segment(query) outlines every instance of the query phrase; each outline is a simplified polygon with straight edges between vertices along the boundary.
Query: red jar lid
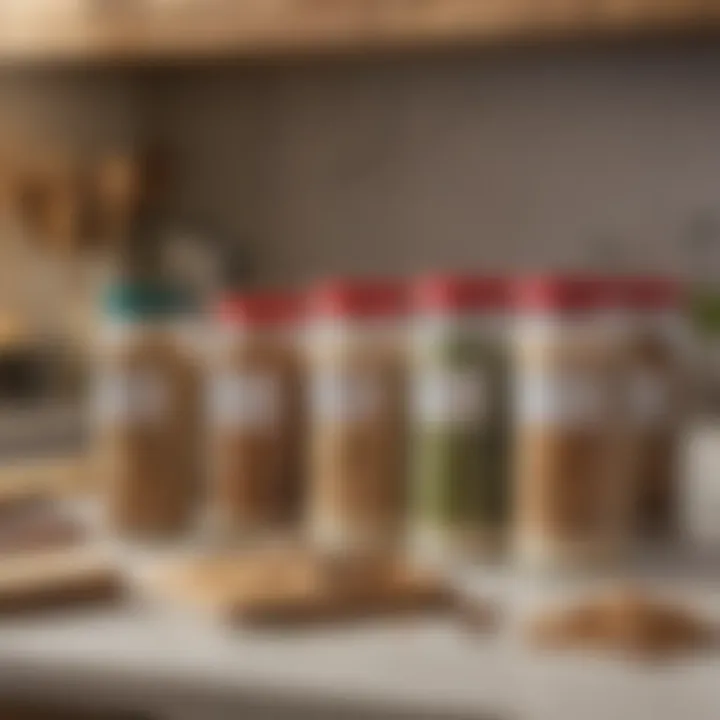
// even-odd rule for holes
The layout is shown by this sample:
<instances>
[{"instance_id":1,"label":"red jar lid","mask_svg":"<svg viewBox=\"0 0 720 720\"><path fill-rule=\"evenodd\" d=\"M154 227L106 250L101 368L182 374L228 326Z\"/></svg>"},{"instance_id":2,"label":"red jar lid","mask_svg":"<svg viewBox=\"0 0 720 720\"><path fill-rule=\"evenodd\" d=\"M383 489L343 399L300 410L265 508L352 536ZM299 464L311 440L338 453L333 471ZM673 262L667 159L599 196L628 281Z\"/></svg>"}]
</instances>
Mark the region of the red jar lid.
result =
<instances>
[{"instance_id":1,"label":"red jar lid","mask_svg":"<svg viewBox=\"0 0 720 720\"><path fill-rule=\"evenodd\" d=\"M637 276L619 278L620 291L624 304L628 309L647 310L662 310L679 307L683 294L682 284L679 280L666 276Z\"/></svg>"},{"instance_id":2,"label":"red jar lid","mask_svg":"<svg viewBox=\"0 0 720 720\"><path fill-rule=\"evenodd\" d=\"M448 312L497 311L507 309L512 305L511 283L505 278L496 276L448 275L434 275L417 279L412 288L413 305L417 309L423 311Z\"/></svg>"},{"instance_id":3,"label":"red jar lid","mask_svg":"<svg viewBox=\"0 0 720 720\"><path fill-rule=\"evenodd\" d=\"M407 291L402 283L395 281L373 280L331 280L319 284L310 290L308 300L309 311L316 317L370 319L397 316L407 312Z\"/></svg>"},{"instance_id":4,"label":"red jar lid","mask_svg":"<svg viewBox=\"0 0 720 720\"><path fill-rule=\"evenodd\" d=\"M253 293L229 293L221 296L216 305L216 316L224 323L258 327L291 324L297 321L301 314L301 301L295 294L284 292L255 292Z\"/></svg>"},{"instance_id":5,"label":"red jar lid","mask_svg":"<svg viewBox=\"0 0 720 720\"><path fill-rule=\"evenodd\" d=\"M517 309L529 311L562 312L594 311L618 306L618 292L617 283L606 277L595 275L537 275L524 277L515 281L513 292L514 305Z\"/></svg>"}]
</instances>

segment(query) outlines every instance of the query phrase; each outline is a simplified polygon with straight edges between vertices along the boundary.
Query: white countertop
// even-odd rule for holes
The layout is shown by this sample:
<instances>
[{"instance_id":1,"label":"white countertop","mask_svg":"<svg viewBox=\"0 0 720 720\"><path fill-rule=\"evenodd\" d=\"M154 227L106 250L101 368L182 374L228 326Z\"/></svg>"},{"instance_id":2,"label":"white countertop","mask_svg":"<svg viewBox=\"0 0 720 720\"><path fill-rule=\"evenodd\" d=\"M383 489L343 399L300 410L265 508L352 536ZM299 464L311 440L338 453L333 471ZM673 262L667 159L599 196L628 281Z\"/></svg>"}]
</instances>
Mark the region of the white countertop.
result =
<instances>
[{"instance_id":1,"label":"white countertop","mask_svg":"<svg viewBox=\"0 0 720 720\"><path fill-rule=\"evenodd\" d=\"M540 654L519 641L516 622L531 595L523 585L522 603L516 603L504 630L493 636L470 636L449 618L362 623L342 628L273 632L223 628L155 607L120 608L60 617L6 621L0 624L0 690L32 690L71 696L112 698L114 703L155 708L186 708L212 701L236 708L272 705L288 708L295 717L302 708L318 709L307 717L321 716L320 708L347 708L376 717L406 711L411 718L477 717L515 717L545 720L718 720L720 716L720 654L713 653L649 667L621 659L591 658L577 654ZM693 564L678 559L647 565L645 573L654 585L680 596L720 621L720 565ZM476 573L468 583L486 592L507 594L512 584L501 574ZM328 713L328 717L341 718L340 709Z\"/></svg>"}]
</instances>

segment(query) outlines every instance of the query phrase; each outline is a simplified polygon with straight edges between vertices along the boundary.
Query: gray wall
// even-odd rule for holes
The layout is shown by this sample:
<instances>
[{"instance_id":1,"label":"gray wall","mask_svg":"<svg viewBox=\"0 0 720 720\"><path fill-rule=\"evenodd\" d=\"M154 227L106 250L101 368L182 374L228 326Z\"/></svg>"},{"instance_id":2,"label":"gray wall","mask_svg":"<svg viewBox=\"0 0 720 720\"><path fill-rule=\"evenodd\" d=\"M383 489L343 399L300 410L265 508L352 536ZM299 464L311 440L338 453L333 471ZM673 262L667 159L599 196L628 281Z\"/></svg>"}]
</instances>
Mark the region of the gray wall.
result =
<instances>
[{"instance_id":1,"label":"gray wall","mask_svg":"<svg viewBox=\"0 0 720 720\"><path fill-rule=\"evenodd\" d=\"M592 246L600 236L621 239L625 261L658 268L677 266L679 239L698 209L720 210L720 49L647 47L640 49L497 51L430 58L369 60L355 59L328 65L321 62L271 67L177 69L146 87L155 127L168 129L180 151L182 178L176 197L177 210L216 221L256 248L262 278L269 281L303 279L324 272L407 272L429 267L578 264L593 256Z\"/></svg>"},{"instance_id":2,"label":"gray wall","mask_svg":"<svg viewBox=\"0 0 720 720\"><path fill-rule=\"evenodd\" d=\"M105 149L112 147L123 148L134 141L141 117L138 104L139 92L135 75L131 72L111 69L90 71L82 68L51 69L0 67L0 149L5 150L7 143L25 143L37 147L40 151L58 149L69 151Z\"/></svg>"},{"instance_id":3,"label":"gray wall","mask_svg":"<svg viewBox=\"0 0 720 720\"><path fill-rule=\"evenodd\" d=\"M494 50L430 57L309 61L295 64L179 67L136 74L130 70L0 71L0 132L9 128L57 143L88 148L128 145L143 131L168 137L177 150L179 177L173 203L176 214L227 230L234 244L253 249L262 281L285 282L333 272L404 273L431 267L578 264L593 256L590 247L600 237L618 237L626 261L663 269L685 261L677 247L696 211L709 208L720 213L720 48L589 49Z\"/></svg>"}]
</instances>

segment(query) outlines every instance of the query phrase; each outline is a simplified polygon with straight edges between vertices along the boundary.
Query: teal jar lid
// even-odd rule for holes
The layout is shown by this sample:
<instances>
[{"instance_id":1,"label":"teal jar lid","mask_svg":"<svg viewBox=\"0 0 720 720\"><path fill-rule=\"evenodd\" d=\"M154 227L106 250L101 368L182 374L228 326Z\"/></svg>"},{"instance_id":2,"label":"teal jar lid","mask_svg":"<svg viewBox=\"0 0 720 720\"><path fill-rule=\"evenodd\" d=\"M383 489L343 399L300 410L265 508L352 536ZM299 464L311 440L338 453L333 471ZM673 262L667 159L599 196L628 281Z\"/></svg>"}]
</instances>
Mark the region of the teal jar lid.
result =
<instances>
[{"instance_id":1,"label":"teal jar lid","mask_svg":"<svg viewBox=\"0 0 720 720\"><path fill-rule=\"evenodd\" d=\"M194 305L189 294L178 287L167 284L135 281L124 281L115 283L106 288L103 299L103 312L112 319L128 321L139 321L168 319L191 311Z\"/></svg>"}]
</instances>

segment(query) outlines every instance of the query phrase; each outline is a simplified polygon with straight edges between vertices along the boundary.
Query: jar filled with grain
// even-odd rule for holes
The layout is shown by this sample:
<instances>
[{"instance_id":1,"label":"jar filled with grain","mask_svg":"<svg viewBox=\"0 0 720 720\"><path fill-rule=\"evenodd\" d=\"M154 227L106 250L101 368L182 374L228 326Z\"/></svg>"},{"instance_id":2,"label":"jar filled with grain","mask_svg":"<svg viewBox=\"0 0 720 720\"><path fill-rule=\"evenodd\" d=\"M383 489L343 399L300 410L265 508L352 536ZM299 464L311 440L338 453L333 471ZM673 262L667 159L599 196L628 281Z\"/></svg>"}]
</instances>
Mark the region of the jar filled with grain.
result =
<instances>
[{"instance_id":1,"label":"jar filled with grain","mask_svg":"<svg viewBox=\"0 0 720 720\"><path fill-rule=\"evenodd\" d=\"M299 306L297 298L285 293L228 294L217 304L215 330L207 387L210 517L212 524L221 536L259 536L286 530L298 519L299 501L299 464L300 382L296 348L296 334Z\"/></svg>"},{"instance_id":2,"label":"jar filled with grain","mask_svg":"<svg viewBox=\"0 0 720 720\"><path fill-rule=\"evenodd\" d=\"M190 528L197 499L199 375L192 334L188 332L189 308L187 297L176 289L159 284L130 282L117 284L109 289L105 302L105 321L100 334L95 399L98 461L103 483L107 519L112 530L123 536L139 539L160 539L182 534Z\"/></svg>"},{"instance_id":3,"label":"jar filled with grain","mask_svg":"<svg viewBox=\"0 0 720 720\"><path fill-rule=\"evenodd\" d=\"M497 551L507 526L508 383L507 328L510 304L509 282L497 277L440 276L420 279L412 288L414 314L412 338L410 490L413 546L420 555L432 559L460 558Z\"/></svg>"},{"instance_id":4,"label":"jar filled with grain","mask_svg":"<svg viewBox=\"0 0 720 720\"><path fill-rule=\"evenodd\" d=\"M309 530L314 544L321 549L335 553L364 553L387 549L398 541L402 529L404 494L405 410L404 316L406 309L405 289L393 282L339 281L324 284L311 291L309 299L310 320L307 335L309 374L310 455Z\"/></svg>"},{"instance_id":5,"label":"jar filled with grain","mask_svg":"<svg viewBox=\"0 0 720 720\"><path fill-rule=\"evenodd\" d=\"M685 372L688 338L681 308L681 287L677 281L666 277L633 277L620 280L629 325L628 368L625 401L630 425L628 434L631 446L632 482L634 497L632 513L634 527L640 537L651 540L672 540L676 535L680 514L679 473L679 455L683 424L688 397Z\"/></svg>"},{"instance_id":6,"label":"jar filled with grain","mask_svg":"<svg viewBox=\"0 0 720 720\"><path fill-rule=\"evenodd\" d=\"M514 373L515 550L520 564L537 569L581 569L614 560L625 537L626 496L628 492L627 465L619 438L624 423L617 388L623 369L622 345L625 329L612 282L595 277L575 276L521 278L514 291L517 316L513 335Z\"/></svg>"}]
</instances>

